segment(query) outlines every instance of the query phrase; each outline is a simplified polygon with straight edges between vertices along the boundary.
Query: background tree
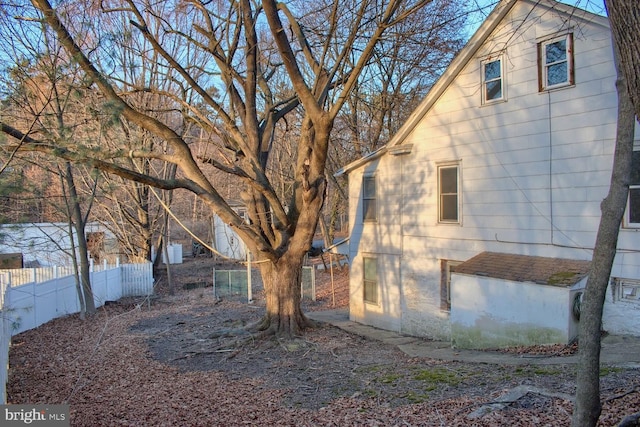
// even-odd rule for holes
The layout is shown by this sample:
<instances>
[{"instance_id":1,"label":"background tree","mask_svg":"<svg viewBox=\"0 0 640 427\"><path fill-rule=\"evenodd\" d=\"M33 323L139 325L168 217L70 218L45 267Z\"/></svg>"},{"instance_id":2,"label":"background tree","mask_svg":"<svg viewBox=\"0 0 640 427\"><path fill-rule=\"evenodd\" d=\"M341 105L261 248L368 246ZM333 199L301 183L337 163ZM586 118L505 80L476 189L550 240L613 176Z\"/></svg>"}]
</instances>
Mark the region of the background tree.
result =
<instances>
[{"instance_id":1,"label":"background tree","mask_svg":"<svg viewBox=\"0 0 640 427\"><path fill-rule=\"evenodd\" d=\"M15 49L20 42L19 51L24 54L31 53L30 58L26 57L11 69L13 87L7 93L8 97L4 102L10 102L3 111L3 120L8 119L17 126L23 127L28 126L30 130L30 139L53 145L63 147L71 144L80 151L90 149L89 135L93 133L93 121L91 116L87 114L85 105L79 101L85 94L80 69L65 58L65 51L52 39L43 39L36 51L30 40L11 42ZM39 184L49 191L53 188L61 189L58 200L63 201L62 216L68 223L71 240L71 255L76 269L81 315L94 314L96 310L90 283L90 264L85 230L92 204L93 193L85 204L81 198L76 183L74 168L68 160L53 168L61 178L59 186L47 186L46 181ZM25 36L20 31L23 27L19 26L8 31L12 32L14 41L20 35ZM5 45L7 36L5 32L3 39ZM7 126L7 131L11 131L11 126ZM56 206L52 203L46 204L50 206ZM75 233L77 243L73 238Z\"/></svg>"},{"instance_id":2,"label":"background tree","mask_svg":"<svg viewBox=\"0 0 640 427\"><path fill-rule=\"evenodd\" d=\"M185 189L195 194L213 211L234 228L258 260L266 292L267 312L258 329L267 334L296 335L310 324L300 309L300 272L304 256L311 244L326 192L325 169L333 126L339 113L362 74L376 53L376 46L400 23L422 8L432 6L430 1L339 1L316 4L312 14L305 14L304 2L277 3L273 1L221 3L182 2L168 6L156 3L102 2L103 10L91 11L91 26L84 26L67 9L74 3L65 3L54 10L46 0L33 1L54 34L106 98L105 108L166 142L167 151L134 150L127 153L103 150L91 153L32 142L20 148L43 151L74 161L84 161L102 170L163 189ZM128 98L137 90L132 82L122 81L122 72L107 60L113 48L128 49L129 43L120 43L108 34L126 34L144 38L153 49L141 53L146 56L157 56L158 69L170 75L190 96L177 96L150 85L143 90L165 97L182 106L187 117L212 136L210 155L197 159L191 151L189 141L170 123L135 107ZM298 107L302 118L294 154L295 161L291 197L279 199L267 173L277 123ZM208 168L214 168L235 177L251 221L248 225L228 204L210 177ZM163 160L178 165L178 175L173 180L132 170L123 158ZM182 45L181 51L168 51L167 46Z\"/></svg>"},{"instance_id":3,"label":"background tree","mask_svg":"<svg viewBox=\"0 0 640 427\"><path fill-rule=\"evenodd\" d=\"M335 178L334 173L343 166L383 146L398 130L426 95L432 85L464 44L464 27L467 21L467 14L461 9L460 2L436 2L432 8L420 10L402 22L376 46L375 54L350 94L343 110L336 120L335 129L332 135L332 144L328 155L327 174L330 179L326 205L328 241L332 243L337 224L345 222L338 219L346 218L347 196L347 177Z\"/></svg>"}]
</instances>

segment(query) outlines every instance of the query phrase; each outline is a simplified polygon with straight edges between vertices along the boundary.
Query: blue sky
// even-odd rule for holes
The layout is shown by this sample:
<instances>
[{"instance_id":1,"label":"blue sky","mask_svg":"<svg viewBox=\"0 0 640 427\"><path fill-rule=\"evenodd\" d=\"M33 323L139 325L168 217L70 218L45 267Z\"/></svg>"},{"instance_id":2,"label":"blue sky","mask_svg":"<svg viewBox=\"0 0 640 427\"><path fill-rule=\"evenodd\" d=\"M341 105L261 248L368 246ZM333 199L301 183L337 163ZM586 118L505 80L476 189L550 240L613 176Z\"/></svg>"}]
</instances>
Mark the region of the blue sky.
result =
<instances>
[{"instance_id":1,"label":"blue sky","mask_svg":"<svg viewBox=\"0 0 640 427\"><path fill-rule=\"evenodd\" d=\"M576 6L580 8L585 9L598 14L605 15L604 0L562 0L564 3Z\"/></svg>"},{"instance_id":2,"label":"blue sky","mask_svg":"<svg viewBox=\"0 0 640 427\"><path fill-rule=\"evenodd\" d=\"M469 6L473 7L475 2L475 7L482 10L468 19L468 33L470 37L484 20L499 0L469 0ZM563 3L581 8L600 15L605 15L604 0L557 0Z\"/></svg>"}]
</instances>

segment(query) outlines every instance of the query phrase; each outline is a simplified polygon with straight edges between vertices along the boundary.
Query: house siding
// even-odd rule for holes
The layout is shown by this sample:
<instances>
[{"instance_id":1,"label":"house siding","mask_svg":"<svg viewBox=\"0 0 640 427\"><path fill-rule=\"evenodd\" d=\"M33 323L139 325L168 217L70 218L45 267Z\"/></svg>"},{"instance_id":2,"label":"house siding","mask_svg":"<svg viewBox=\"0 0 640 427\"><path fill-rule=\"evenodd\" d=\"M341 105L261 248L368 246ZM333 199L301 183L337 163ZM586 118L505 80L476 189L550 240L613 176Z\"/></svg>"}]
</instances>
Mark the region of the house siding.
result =
<instances>
[{"instance_id":1,"label":"house siding","mask_svg":"<svg viewBox=\"0 0 640 427\"><path fill-rule=\"evenodd\" d=\"M351 259L356 259L363 252L389 255L393 274L384 273L385 267L378 268L395 289L388 291L392 300L374 319L365 312L359 291L362 276L355 261L351 282L352 293L350 307L353 319L378 326L385 322L380 317L387 314L393 318L393 327L412 335L449 339L451 334L449 313L440 308L441 259L465 261L483 251L587 260L591 258L600 216L600 203L608 192L616 133L617 97L609 31L600 24L577 19L568 23L574 34L575 86L538 93L537 44L540 38L560 33L567 28L566 18L542 7L531 10L532 2L522 1L516 4L498 27L401 143L414 145L410 154L394 156L388 153L350 172ZM460 161L461 205L460 224L438 224L437 165L448 161ZM480 60L497 51L503 54L506 101L481 105ZM379 215L375 223L362 223L360 184L364 173L375 174L377 180ZM613 274L640 279L640 255L633 251L616 257ZM619 248L638 248L636 230L622 229Z\"/></svg>"}]
</instances>

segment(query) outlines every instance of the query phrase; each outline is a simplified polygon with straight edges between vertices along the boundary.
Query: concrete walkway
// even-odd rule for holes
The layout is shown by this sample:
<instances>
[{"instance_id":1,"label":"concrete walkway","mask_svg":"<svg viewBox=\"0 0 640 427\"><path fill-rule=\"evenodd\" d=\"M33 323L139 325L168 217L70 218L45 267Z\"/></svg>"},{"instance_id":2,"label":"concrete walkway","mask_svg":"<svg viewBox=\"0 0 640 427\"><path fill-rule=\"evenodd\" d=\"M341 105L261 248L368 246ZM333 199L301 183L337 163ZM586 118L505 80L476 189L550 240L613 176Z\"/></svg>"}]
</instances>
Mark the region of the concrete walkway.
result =
<instances>
[{"instance_id":1,"label":"concrete walkway","mask_svg":"<svg viewBox=\"0 0 640 427\"><path fill-rule=\"evenodd\" d=\"M491 351L464 350L451 348L450 342L434 341L404 335L390 331L383 330L354 322L349 320L348 309L339 309L305 313L310 319L331 324L348 332L391 345L395 345L408 356L446 360L481 363L519 365L534 364L544 365L561 364L574 364L578 362L578 355L562 356L549 356L521 355ZM630 368L640 368L640 337L608 335L602 339L601 364Z\"/></svg>"}]
</instances>

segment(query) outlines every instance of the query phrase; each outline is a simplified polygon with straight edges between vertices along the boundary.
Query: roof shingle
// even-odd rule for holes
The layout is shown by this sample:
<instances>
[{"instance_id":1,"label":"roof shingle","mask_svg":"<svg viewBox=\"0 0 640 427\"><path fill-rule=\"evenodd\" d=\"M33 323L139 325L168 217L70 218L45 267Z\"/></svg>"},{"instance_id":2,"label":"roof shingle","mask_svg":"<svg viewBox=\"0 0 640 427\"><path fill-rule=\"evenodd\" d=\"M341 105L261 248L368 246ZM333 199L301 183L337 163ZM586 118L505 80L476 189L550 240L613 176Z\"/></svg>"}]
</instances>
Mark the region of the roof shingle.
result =
<instances>
[{"instance_id":1,"label":"roof shingle","mask_svg":"<svg viewBox=\"0 0 640 427\"><path fill-rule=\"evenodd\" d=\"M452 268L452 272L464 274L482 276L521 282L533 282L539 284L564 287L569 287L577 283L589 273L590 261L510 254L493 252L482 252L463 263Z\"/></svg>"}]
</instances>

